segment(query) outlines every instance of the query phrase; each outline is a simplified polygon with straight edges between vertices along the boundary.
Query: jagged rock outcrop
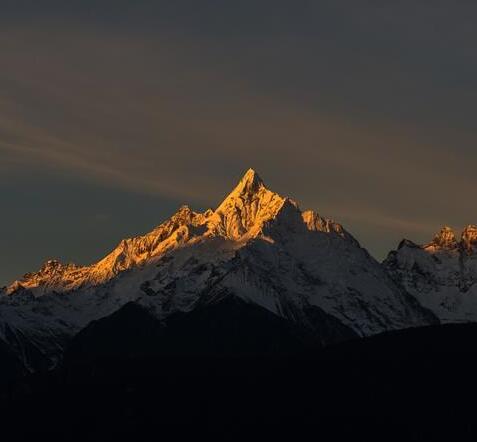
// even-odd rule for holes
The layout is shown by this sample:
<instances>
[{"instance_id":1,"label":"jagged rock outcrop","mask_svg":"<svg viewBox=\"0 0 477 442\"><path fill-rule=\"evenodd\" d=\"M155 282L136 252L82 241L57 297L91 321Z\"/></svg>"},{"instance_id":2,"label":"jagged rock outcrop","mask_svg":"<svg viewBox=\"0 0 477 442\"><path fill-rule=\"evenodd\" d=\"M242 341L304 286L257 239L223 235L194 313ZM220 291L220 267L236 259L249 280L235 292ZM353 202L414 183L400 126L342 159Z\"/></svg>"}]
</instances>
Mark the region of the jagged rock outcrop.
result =
<instances>
[{"instance_id":1,"label":"jagged rock outcrop","mask_svg":"<svg viewBox=\"0 0 477 442\"><path fill-rule=\"evenodd\" d=\"M469 225L462 231L461 242L461 247L463 251L470 255L477 252L477 226L473 225Z\"/></svg>"},{"instance_id":2,"label":"jagged rock outcrop","mask_svg":"<svg viewBox=\"0 0 477 442\"><path fill-rule=\"evenodd\" d=\"M436 234L431 244L437 247L437 248L446 249L452 250L458 247L458 245L454 231L449 227L445 226Z\"/></svg>"}]
</instances>

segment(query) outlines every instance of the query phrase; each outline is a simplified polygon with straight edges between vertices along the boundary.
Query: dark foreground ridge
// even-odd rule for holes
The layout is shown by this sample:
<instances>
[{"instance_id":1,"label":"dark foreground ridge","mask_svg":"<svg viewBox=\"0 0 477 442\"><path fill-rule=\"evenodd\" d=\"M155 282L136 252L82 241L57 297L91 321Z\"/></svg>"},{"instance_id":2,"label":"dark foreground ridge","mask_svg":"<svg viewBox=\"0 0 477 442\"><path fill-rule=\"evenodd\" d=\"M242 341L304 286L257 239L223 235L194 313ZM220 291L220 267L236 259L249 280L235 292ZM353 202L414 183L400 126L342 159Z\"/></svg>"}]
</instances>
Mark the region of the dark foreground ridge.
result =
<instances>
[{"instance_id":1,"label":"dark foreground ridge","mask_svg":"<svg viewBox=\"0 0 477 442\"><path fill-rule=\"evenodd\" d=\"M219 300L197 306L193 311L186 313L181 312L170 315L164 323L159 321L142 306L132 301L108 317L93 322L76 336L71 343L65 355L69 365L90 364L92 360L128 356L133 357L212 356L216 357L241 356L291 355L318 348L322 348L324 344L335 343L358 337L352 330L318 308L309 307L306 311L309 322L302 321L298 324L277 316L261 306L247 302L235 296L225 296Z\"/></svg>"},{"instance_id":2,"label":"dark foreground ridge","mask_svg":"<svg viewBox=\"0 0 477 442\"><path fill-rule=\"evenodd\" d=\"M476 440L475 406L477 394L477 324L449 325L406 330L348 342L324 348L303 338L303 330L290 330L290 325L270 317L270 322L265 321L260 310L242 311L241 329L226 312L228 307L235 312L245 306L221 306L218 316L196 314L193 321L188 317L186 330L180 325L182 317L175 318L166 330L142 309L132 304L106 320L97 321L77 336L67 352L63 365L54 372L25 376L2 387L2 440L55 440L68 441L166 440L180 436L198 438L204 435L222 440L230 438L272 440L285 436L298 440L355 440L406 441L439 440ZM236 333L244 333L242 341Z\"/></svg>"}]
</instances>

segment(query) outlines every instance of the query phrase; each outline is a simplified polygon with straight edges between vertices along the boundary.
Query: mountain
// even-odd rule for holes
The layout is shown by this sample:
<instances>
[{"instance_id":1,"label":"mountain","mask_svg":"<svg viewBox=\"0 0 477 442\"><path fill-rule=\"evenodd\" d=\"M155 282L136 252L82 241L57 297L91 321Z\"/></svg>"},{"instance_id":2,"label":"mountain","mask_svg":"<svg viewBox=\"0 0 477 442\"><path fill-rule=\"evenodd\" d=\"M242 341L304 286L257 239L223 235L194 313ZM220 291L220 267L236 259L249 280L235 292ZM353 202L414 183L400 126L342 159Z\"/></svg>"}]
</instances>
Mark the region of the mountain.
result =
<instances>
[{"instance_id":1,"label":"mountain","mask_svg":"<svg viewBox=\"0 0 477 442\"><path fill-rule=\"evenodd\" d=\"M323 345L348 339L352 336L366 336L389 330L438 323L437 318L397 285L381 266L342 226L311 211L301 211L296 202L269 190L256 172L250 168L217 209L198 213L186 206L146 235L124 240L105 258L90 266L80 266L49 260L38 272L30 273L9 286L0 298L0 337L10 344L29 369L57 364L71 339L93 321L110 315L132 301L139 305L164 324L175 315L197 311L211 312L214 305L233 306L249 315L259 307L261 317L273 315L288 322Z\"/></svg>"},{"instance_id":2,"label":"mountain","mask_svg":"<svg viewBox=\"0 0 477 442\"><path fill-rule=\"evenodd\" d=\"M430 243L423 245L418 245L408 240L403 240L399 245L398 249L390 252L383 264L393 280L409 293L413 295L423 305L434 312L444 322L477 322L477 225L468 225L463 231L458 240L452 229L448 227L442 228Z\"/></svg>"}]
</instances>

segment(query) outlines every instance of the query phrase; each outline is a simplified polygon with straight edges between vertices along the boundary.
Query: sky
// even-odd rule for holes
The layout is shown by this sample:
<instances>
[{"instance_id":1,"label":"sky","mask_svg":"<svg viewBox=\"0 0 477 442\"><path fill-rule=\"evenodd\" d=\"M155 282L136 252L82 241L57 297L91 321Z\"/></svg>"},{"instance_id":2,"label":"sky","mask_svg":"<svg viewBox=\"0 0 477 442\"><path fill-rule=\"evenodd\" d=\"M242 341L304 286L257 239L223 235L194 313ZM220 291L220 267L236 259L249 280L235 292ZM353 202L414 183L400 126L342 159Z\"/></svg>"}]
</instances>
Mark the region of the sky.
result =
<instances>
[{"instance_id":1,"label":"sky","mask_svg":"<svg viewBox=\"0 0 477 442\"><path fill-rule=\"evenodd\" d=\"M146 233L186 203L197 211L216 206L249 167L256 169L270 189L297 200L302 208L310 208L341 223L379 260L403 238L427 243L441 226L449 225L460 231L466 224L477 223L474 194L477 183L477 129L475 125L477 96L477 2L469 1L256 0L52 1L1 0L0 32L0 286L38 268L49 257L89 265L110 251L122 238Z\"/></svg>"}]
</instances>

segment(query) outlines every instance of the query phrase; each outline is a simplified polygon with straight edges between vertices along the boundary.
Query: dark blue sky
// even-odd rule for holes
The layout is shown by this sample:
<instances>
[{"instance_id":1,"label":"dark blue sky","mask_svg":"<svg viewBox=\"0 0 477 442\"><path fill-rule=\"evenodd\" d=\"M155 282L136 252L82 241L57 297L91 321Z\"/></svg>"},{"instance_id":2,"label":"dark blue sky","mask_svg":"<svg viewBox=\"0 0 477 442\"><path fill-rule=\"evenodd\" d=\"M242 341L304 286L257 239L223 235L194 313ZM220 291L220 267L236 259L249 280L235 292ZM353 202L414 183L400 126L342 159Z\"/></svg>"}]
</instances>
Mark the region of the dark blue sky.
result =
<instances>
[{"instance_id":1,"label":"dark blue sky","mask_svg":"<svg viewBox=\"0 0 477 442\"><path fill-rule=\"evenodd\" d=\"M0 207L0 284L4 284L53 257L87 264L109 251L122 237L143 233L158 224L184 202L197 209L215 206L248 166L256 168L272 189L295 198L303 205L342 222L379 259L403 237L426 242L443 223L458 228L477 221L473 200L476 161L477 5L470 1L223 1L14 1L3 1L0 19Z\"/></svg>"}]
</instances>

